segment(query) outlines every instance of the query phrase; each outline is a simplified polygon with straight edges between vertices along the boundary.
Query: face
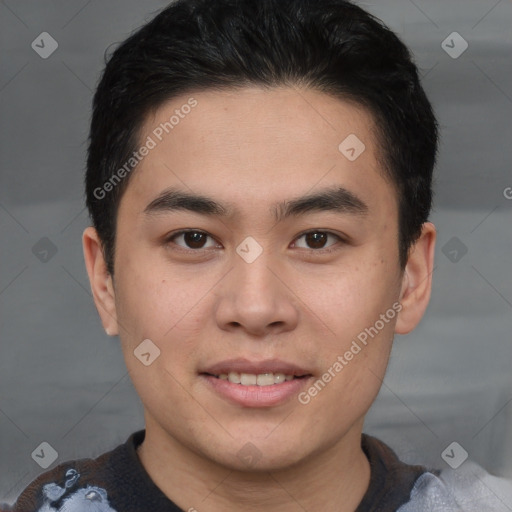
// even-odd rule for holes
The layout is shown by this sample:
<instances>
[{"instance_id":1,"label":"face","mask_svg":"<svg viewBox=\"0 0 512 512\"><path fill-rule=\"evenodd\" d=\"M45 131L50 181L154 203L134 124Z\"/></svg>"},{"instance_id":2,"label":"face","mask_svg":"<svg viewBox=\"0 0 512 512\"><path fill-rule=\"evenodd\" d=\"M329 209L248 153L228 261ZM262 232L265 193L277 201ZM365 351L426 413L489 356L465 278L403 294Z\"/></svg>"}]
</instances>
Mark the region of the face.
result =
<instances>
[{"instance_id":1,"label":"face","mask_svg":"<svg viewBox=\"0 0 512 512\"><path fill-rule=\"evenodd\" d=\"M117 224L113 303L98 309L111 334L119 333L127 366L145 409L147 426L204 458L231 468L244 469L246 451L262 470L288 467L323 451L332 450L351 433L360 432L364 415L377 395L390 353L405 278L399 267L397 198L393 185L382 176L371 114L354 105L312 90L247 88L235 91L207 91L176 98L161 107L145 121L140 143L153 146L140 161L120 202ZM144 352L145 365L133 354Z\"/></svg>"}]
</instances>

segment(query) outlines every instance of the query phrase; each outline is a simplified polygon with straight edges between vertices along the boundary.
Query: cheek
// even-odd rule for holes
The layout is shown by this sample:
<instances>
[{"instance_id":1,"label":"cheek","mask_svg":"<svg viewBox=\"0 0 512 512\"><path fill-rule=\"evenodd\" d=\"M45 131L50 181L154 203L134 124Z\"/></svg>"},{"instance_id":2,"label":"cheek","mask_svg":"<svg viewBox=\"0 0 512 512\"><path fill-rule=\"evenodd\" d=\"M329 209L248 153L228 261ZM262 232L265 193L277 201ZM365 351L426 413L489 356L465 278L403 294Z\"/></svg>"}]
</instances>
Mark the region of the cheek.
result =
<instances>
[{"instance_id":1,"label":"cheek","mask_svg":"<svg viewBox=\"0 0 512 512\"><path fill-rule=\"evenodd\" d=\"M321 325L326 326L320 336L316 336L316 347L320 369L336 374L330 391L336 392L345 406L355 407L363 412L365 405L370 405L378 391L385 372L392 344L397 311L400 307L397 301L399 291L395 277L396 271L385 264L384 259L379 257L366 262L363 257L357 263L346 267L344 271L332 276L329 285L316 288L307 285L312 306L318 318L322 320ZM328 393L323 398L328 400ZM358 404L353 403L356 399Z\"/></svg>"},{"instance_id":2,"label":"cheek","mask_svg":"<svg viewBox=\"0 0 512 512\"><path fill-rule=\"evenodd\" d=\"M125 361L134 385L147 408L154 411L156 416L162 401L168 400L177 406L186 406L189 395L183 392L182 386L188 387L191 374L191 365L195 359L199 328L201 324L199 316L205 314L198 302L201 296L205 293L202 286L194 288L194 283L182 276L174 276L164 275L156 265L145 268L127 264L119 275L119 282L117 301L120 335ZM151 363L147 366L135 355L149 352ZM154 344L143 350L139 350L148 339ZM167 419L171 423L175 420Z\"/></svg>"},{"instance_id":3,"label":"cheek","mask_svg":"<svg viewBox=\"0 0 512 512\"><path fill-rule=\"evenodd\" d=\"M121 338L127 353L132 351L145 339L151 339L161 351L161 361L165 366L184 367L183 361L188 358L195 349L195 343L207 322L205 307L208 301L204 300L212 286L208 279L195 279L183 272L169 272L169 266L157 261L147 264L137 264L136 258L125 258L123 264L118 267L122 270L117 277L116 296L116 306ZM149 259L139 258L139 260L148 262Z\"/></svg>"},{"instance_id":4,"label":"cheek","mask_svg":"<svg viewBox=\"0 0 512 512\"><path fill-rule=\"evenodd\" d=\"M152 251L135 250L130 252L119 243L118 272L116 278L116 306L119 320L124 324L120 327L125 328L128 338L152 335L159 338L175 324L175 318L176 306L183 294L178 281L172 283L161 264L152 257ZM180 290L179 294L171 294L169 289Z\"/></svg>"},{"instance_id":5,"label":"cheek","mask_svg":"<svg viewBox=\"0 0 512 512\"><path fill-rule=\"evenodd\" d=\"M396 278L396 269L389 267L383 258L378 257L369 259L361 258L354 258L357 262L348 263L335 269L327 274L323 273L316 276L312 273L305 274L297 281L301 283L298 295L304 298L304 302L315 315L322 331L330 341L329 345L334 349L340 349L344 343L356 337L361 331L374 325L379 319L391 307L398 297L399 289ZM393 331L392 319L385 318L390 321L379 329L388 333Z\"/></svg>"},{"instance_id":6,"label":"cheek","mask_svg":"<svg viewBox=\"0 0 512 512\"><path fill-rule=\"evenodd\" d=\"M322 368L327 372L329 368L337 376L332 379L333 384L323 398L327 401L336 399L340 405L356 413L364 414L373 401L379 390L385 373L393 340L394 328L400 307L398 302L399 290L397 283L397 269L386 264L385 260L379 256L366 261L362 259L331 284L329 295L324 302L325 308L324 313L334 334L327 336L322 344ZM340 363L333 369L335 362Z\"/></svg>"}]
</instances>

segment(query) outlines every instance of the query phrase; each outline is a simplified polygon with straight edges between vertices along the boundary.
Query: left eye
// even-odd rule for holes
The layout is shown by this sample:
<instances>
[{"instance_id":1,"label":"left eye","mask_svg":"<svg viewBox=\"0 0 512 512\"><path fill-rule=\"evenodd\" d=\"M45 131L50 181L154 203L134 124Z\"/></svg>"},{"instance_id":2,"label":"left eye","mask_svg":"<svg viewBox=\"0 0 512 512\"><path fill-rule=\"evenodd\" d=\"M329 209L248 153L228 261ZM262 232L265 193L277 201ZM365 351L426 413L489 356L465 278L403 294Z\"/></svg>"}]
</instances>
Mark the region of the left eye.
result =
<instances>
[{"instance_id":1,"label":"left eye","mask_svg":"<svg viewBox=\"0 0 512 512\"><path fill-rule=\"evenodd\" d=\"M189 249L203 249L216 246L214 239L205 232L194 230L184 231L176 233L168 239L169 243L171 241L182 247ZM333 245L338 241L342 241L341 237L333 233L325 231L311 231L298 236L296 240L304 239L304 241L307 245L307 247L301 246L296 242L294 246L308 249L319 250L331 247ZM326 245L329 237L334 238L335 242L327 246ZM206 242L209 237L213 242L208 246ZM180 239L182 239L184 245L175 242Z\"/></svg>"},{"instance_id":2,"label":"left eye","mask_svg":"<svg viewBox=\"0 0 512 512\"><path fill-rule=\"evenodd\" d=\"M304 247L307 249L324 249L327 241L329 237L333 237L339 241L341 241L341 237L333 233L328 232L324 231L312 231L305 233L298 237L297 240L304 238L305 243L309 245L309 247Z\"/></svg>"}]
</instances>

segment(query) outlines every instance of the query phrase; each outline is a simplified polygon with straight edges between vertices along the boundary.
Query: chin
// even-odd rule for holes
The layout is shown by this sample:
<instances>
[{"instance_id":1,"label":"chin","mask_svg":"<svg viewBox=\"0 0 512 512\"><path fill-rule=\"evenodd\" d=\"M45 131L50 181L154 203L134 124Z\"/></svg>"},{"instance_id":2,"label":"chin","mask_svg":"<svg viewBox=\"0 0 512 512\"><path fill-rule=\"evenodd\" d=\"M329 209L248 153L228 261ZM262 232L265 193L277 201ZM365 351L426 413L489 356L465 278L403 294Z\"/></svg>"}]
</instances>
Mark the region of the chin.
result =
<instances>
[{"instance_id":1,"label":"chin","mask_svg":"<svg viewBox=\"0 0 512 512\"><path fill-rule=\"evenodd\" d=\"M296 442L290 442L290 436L286 439L277 436L272 440L254 436L246 435L241 439L237 441L230 440L228 445L218 446L216 450L212 452L212 443L209 444L203 455L216 463L225 467L230 470L240 472L264 473L289 469L304 461L314 450L309 450L299 438Z\"/></svg>"}]
</instances>

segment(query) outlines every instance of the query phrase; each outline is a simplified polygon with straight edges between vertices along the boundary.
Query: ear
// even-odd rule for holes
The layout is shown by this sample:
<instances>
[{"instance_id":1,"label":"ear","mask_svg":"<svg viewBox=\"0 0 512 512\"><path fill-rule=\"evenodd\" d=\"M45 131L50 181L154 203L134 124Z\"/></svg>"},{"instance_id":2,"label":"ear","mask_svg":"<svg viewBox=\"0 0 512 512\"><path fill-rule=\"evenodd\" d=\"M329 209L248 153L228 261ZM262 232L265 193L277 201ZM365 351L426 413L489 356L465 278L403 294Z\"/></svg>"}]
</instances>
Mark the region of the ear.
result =
<instances>
[{"instance_id":1,"label":"ear","mask_svg":"<svg viewBox=\"0 0 512 512\"><path fill-rule=\"evenodd\" d=\"M430 299L436 235L435 227L430 221L423 224L421 235L410 250L408 260L402 278L402 285L399 299L403 309L399 313L395 327L396 334L406 334L414 329L419 323L428 305Z\"/></svg>"},{"instance_id":2,"label":"ear","mask_svg":"<svg viewBox=\"0 0 512 512\"><path fill-rule=\"evenodd\" d=\"M112 277L107 269L102 249L102 245L96 230L92 227L89 227L84 230L82 238L84 257L87 271L95 304L101 319L104 328L108 335L117 335L118 331L117 316L115 302L115 294Z\"/></svg>"}]
</instances>

